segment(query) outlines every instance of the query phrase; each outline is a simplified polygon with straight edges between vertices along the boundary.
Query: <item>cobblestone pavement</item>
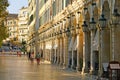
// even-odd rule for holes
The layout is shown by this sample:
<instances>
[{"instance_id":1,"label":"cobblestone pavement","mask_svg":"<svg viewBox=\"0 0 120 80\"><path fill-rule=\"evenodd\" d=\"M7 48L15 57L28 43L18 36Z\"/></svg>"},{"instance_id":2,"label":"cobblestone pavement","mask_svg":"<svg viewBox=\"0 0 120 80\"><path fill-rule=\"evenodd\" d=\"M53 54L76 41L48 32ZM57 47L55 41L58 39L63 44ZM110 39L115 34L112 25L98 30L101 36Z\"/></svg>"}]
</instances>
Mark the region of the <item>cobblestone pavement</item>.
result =
<instances>
[{"instance_id":1,"label":"cobblestone pavement","mask_svg":"<svg viewBox=\"0 0 120 80\"><path fill-rule=\"evenodd\" d=\"M57 66L53 65L51 65L45 62L41 62L40 66L39 64L38 66L35 61L32 65L30 61L28 61L26 57L9 56L0 56L0 80L94 80L93 77L81 76L80 73L79 73L75 71L67 70L67 69L65 70Z\"/></svg>"}]
</instances>

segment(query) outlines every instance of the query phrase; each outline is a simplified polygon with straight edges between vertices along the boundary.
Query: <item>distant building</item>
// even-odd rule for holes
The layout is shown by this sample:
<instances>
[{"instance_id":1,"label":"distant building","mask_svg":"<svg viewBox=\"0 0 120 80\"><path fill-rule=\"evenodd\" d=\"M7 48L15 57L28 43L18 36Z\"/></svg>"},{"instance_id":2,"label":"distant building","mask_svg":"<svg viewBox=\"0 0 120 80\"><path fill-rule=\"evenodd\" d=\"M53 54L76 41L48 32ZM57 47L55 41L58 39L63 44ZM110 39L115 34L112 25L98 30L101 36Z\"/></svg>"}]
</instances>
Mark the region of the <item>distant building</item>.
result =
<instances>
[{"instance_id":1,"label":"distant building","mask_svg":"<svg viewBox=\"0 0 120 80\"><path fill-rule=\"evenodd\" d=\"M8 14L8 15L5 22L4 22L7 27L7 32L9 37L8 38L13 41L17 41L18 39L18 14Z\"/></svg>"},{"instance_id":2,"label":"distant building","mask_svg":"<svg viewBox=\"0 0 120 80\"><path fill-rule=\"evenodd\" d=\"M28 8L26 7L22 7L19 12L18 15L18 21L19 19L18 24L18 32L19 32L18 36L18 40L19 42L26 41L28 38L28 28L29 30L28 25Z\"/></svg>"}]
</instances>

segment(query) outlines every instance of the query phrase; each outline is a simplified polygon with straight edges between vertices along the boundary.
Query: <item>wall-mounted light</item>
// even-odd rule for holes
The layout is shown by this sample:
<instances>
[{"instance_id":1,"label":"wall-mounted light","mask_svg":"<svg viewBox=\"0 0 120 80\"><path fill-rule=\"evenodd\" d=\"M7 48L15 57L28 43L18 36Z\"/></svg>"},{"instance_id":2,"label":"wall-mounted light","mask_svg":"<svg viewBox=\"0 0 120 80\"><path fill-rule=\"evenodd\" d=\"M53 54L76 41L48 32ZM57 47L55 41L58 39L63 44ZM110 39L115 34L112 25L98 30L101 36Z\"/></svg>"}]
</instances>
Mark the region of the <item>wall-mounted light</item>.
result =
<instances>
[{"instance_id":1,"label":"wall-mounted light","mask_svg":"<svg viewBox=\"0 0 120 80\"><path fill-rule=\"evenodd\" d=\"M119 24L120 20L120 14L119 14L117 9L114 9L113 15L112 18L112 24L115 25Z\"/></svg>"},{"instance_id":2,"label":"wall-mounted light","mask_svg":"<svg viewBox=\"0 0 120 80\"><path fill-rule=\"evenodd\" d=\"M82 26L83 32L89 31L88 30L88 26L86 22L87 21L84 21Z\"/></svg>"},{"instance_id":3,"label":"wall-mounted light","mask_svg":"<svg viewBox=\"0 0 120 80\"><path fill-rule=\"evenodd\" d=\"M70 34L70 30L68 26L66 30L66 35L69 36Z\"/></svg>"},{"instance_id":4,"label":"wall-mounted light","mask_svg":"<svg viewBox=\"0 0 120 80\"><path fill-rule=\"evenodd\" d=\"M106 27L106 22L107 24L106 20L107 21L105 17L104 18L104 14L101 14L101 16L99 20L100 28L102 29Z\"/></svg>"},{"instance_id":5,"label":"wall-mounted light","mask_svg":"<svg viewBox=\"0 0 120 80\"><path fill-rule=\"evenodd\" d=\"M95 23L94 18L92 18L90 24L90 29L92 30L96 29L96 21Z\"/></svg>"}]
</instances>

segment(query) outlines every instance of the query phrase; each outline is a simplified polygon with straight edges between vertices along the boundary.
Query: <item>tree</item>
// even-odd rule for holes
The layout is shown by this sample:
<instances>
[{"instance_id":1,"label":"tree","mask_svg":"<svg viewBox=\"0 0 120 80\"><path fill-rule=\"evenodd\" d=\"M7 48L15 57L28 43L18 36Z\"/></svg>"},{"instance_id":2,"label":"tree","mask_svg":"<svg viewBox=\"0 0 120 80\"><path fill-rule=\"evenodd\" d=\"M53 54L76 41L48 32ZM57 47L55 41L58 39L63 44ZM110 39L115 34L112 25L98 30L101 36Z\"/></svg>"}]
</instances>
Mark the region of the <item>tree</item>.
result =
<instances>
[{"instance_id":1,"label":"tree","mask_svg":"<svg viewBox=\"0 0 120 80\"><path fill-rule=\"evenodd\" d=\"M26 46L25 48L26 42L27 41L22 41L21 45L22 43L22 46L21 51L25 52L26 50Z\"/></svg>"},{"instance_id":2,"label":"tree","mask_svg":"<svg viewBox=\"0 0 120 80\"><path fill-rule=\"evenodd\" d=\"M8 12L6 10L9 5L7 0L0 0L0 47L4 38L5 39L7 37L6 28L4 24L4 22L8 14Z\"/></svg>"}]
</instances>

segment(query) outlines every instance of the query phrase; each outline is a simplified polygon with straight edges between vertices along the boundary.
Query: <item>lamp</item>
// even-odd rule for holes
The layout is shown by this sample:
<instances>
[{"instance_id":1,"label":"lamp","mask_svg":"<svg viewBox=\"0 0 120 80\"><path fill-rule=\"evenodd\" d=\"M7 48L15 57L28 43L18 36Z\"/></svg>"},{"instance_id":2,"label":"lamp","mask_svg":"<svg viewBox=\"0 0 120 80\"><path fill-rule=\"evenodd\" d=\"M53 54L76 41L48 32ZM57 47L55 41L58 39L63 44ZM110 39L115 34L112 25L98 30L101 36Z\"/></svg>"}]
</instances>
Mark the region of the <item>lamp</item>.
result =
<instances>
[{"instance_id":1,"label":"lamp","mask_svg":"<svg viewBox=\"0 0 120 80\"><path fill-rule=\"evenodd\" d=\"M88 26L86 22L87 21L84 21L82 27L82 28L84 32L87 31L88 27Z\"/></svg>"},{"instance_id":2,"label":"lamp","mask_svg":"<svg viewBox=\"0 0 120 80\"><path fill-rule=\"evenodd\" d=\"M90 24L90 30L92 30L96 29L96 21L95 23L94 18L92 18Z\"/></svg>"},{"instance_id":3,"label":"lamp","mask_svg":"<svg viewBox=\"0 0 120 80\"><path fill-rule=\"evenodd\" d=\"M75 33L75 29L73 25L71 28L71 33L74 34Z\"/></svg>"},{"instance_id":4,"label":"lamp","mask_svg":"<svg viewBox=\"0 0 120 80\"><path fill-rule=\"evenodd\" d=\"M112 24L115 25L119 24L119 22L120 14L119 14L117 9L114 9L112 20Z\"/></svg>"},{"instance_id":5,"label":"lamp","mask_svg":"<svg viewBox=\"0 0 120 80\"><path fill-rule=\"evenodd\" d=\"M70 30L69 27L67 27L66 32L67 36L71 35L70 34Z\"/></svg>"},{"instance_id":6,"label":"lamp","mask_svg":"<svg viewBox=\"0 0 120 80\"><path fill-rule=\"evenodd\" d=\"M78 10L77 14L78 18L77 23L76 32L78 35L80 28L79 23L80 13Z\"/></svg>"},{"instance_id":7,"label":"lamp","mask_svg":"<svg viewBox=\"0 0 120 80\"><path fill-rule=\"evenodd\" d=\"M86 14L86 13L88 10L89 9L85 7L84 10L84 14Z\"/></svg>"},{"instance_id":8,"label":"lamp","mask_svg":"<svg viewBox=\"0 0 120 80\"><path fill-rule=\"evenodd\" d=\"M60 30L59 34L62 34L62 30Z\"/></svg>"},{"instance_id":9,"label":"lamp","mask_svg":"<svg viewBox=\"0 0 120 80\"><path fill-rule=\"evenodd\" d=\"M73 13L72 15L72 23L71 21L72 24L70 29L72 34L76 33L75 32L74 23L74 19L75 15Z\"/></svg>"},{"instance_id":10,"label":"lamp","mask_svg":"<svg viewBox=\"0 0 120 80\"><path fill-rule=\"evenodd\" d=\"M101 14L101 16L99 20L100 26L101 30L102 29L106 27L106 21L107 21L105 17L104 18L104 14Z\"/></svg>"},{"instance_id":11,"label":"lamp","mask_svg":"<svg viewBox=\"0 0 120 80\"><path fill-rule=\"evenodd\" d=\"M62 37L62 30L59 31L59 36Z\"/></svg>"},{"instance_id":12,"label":"lamp","mask_svg":"<svg viewBox=\"0 0 120 80\"><path fill-rule=\"evenodd\" d=\"M79 24L80 12L78 10L77 15L78 20L77 18L77 24Z\"/></svg>"}]
</instances>

